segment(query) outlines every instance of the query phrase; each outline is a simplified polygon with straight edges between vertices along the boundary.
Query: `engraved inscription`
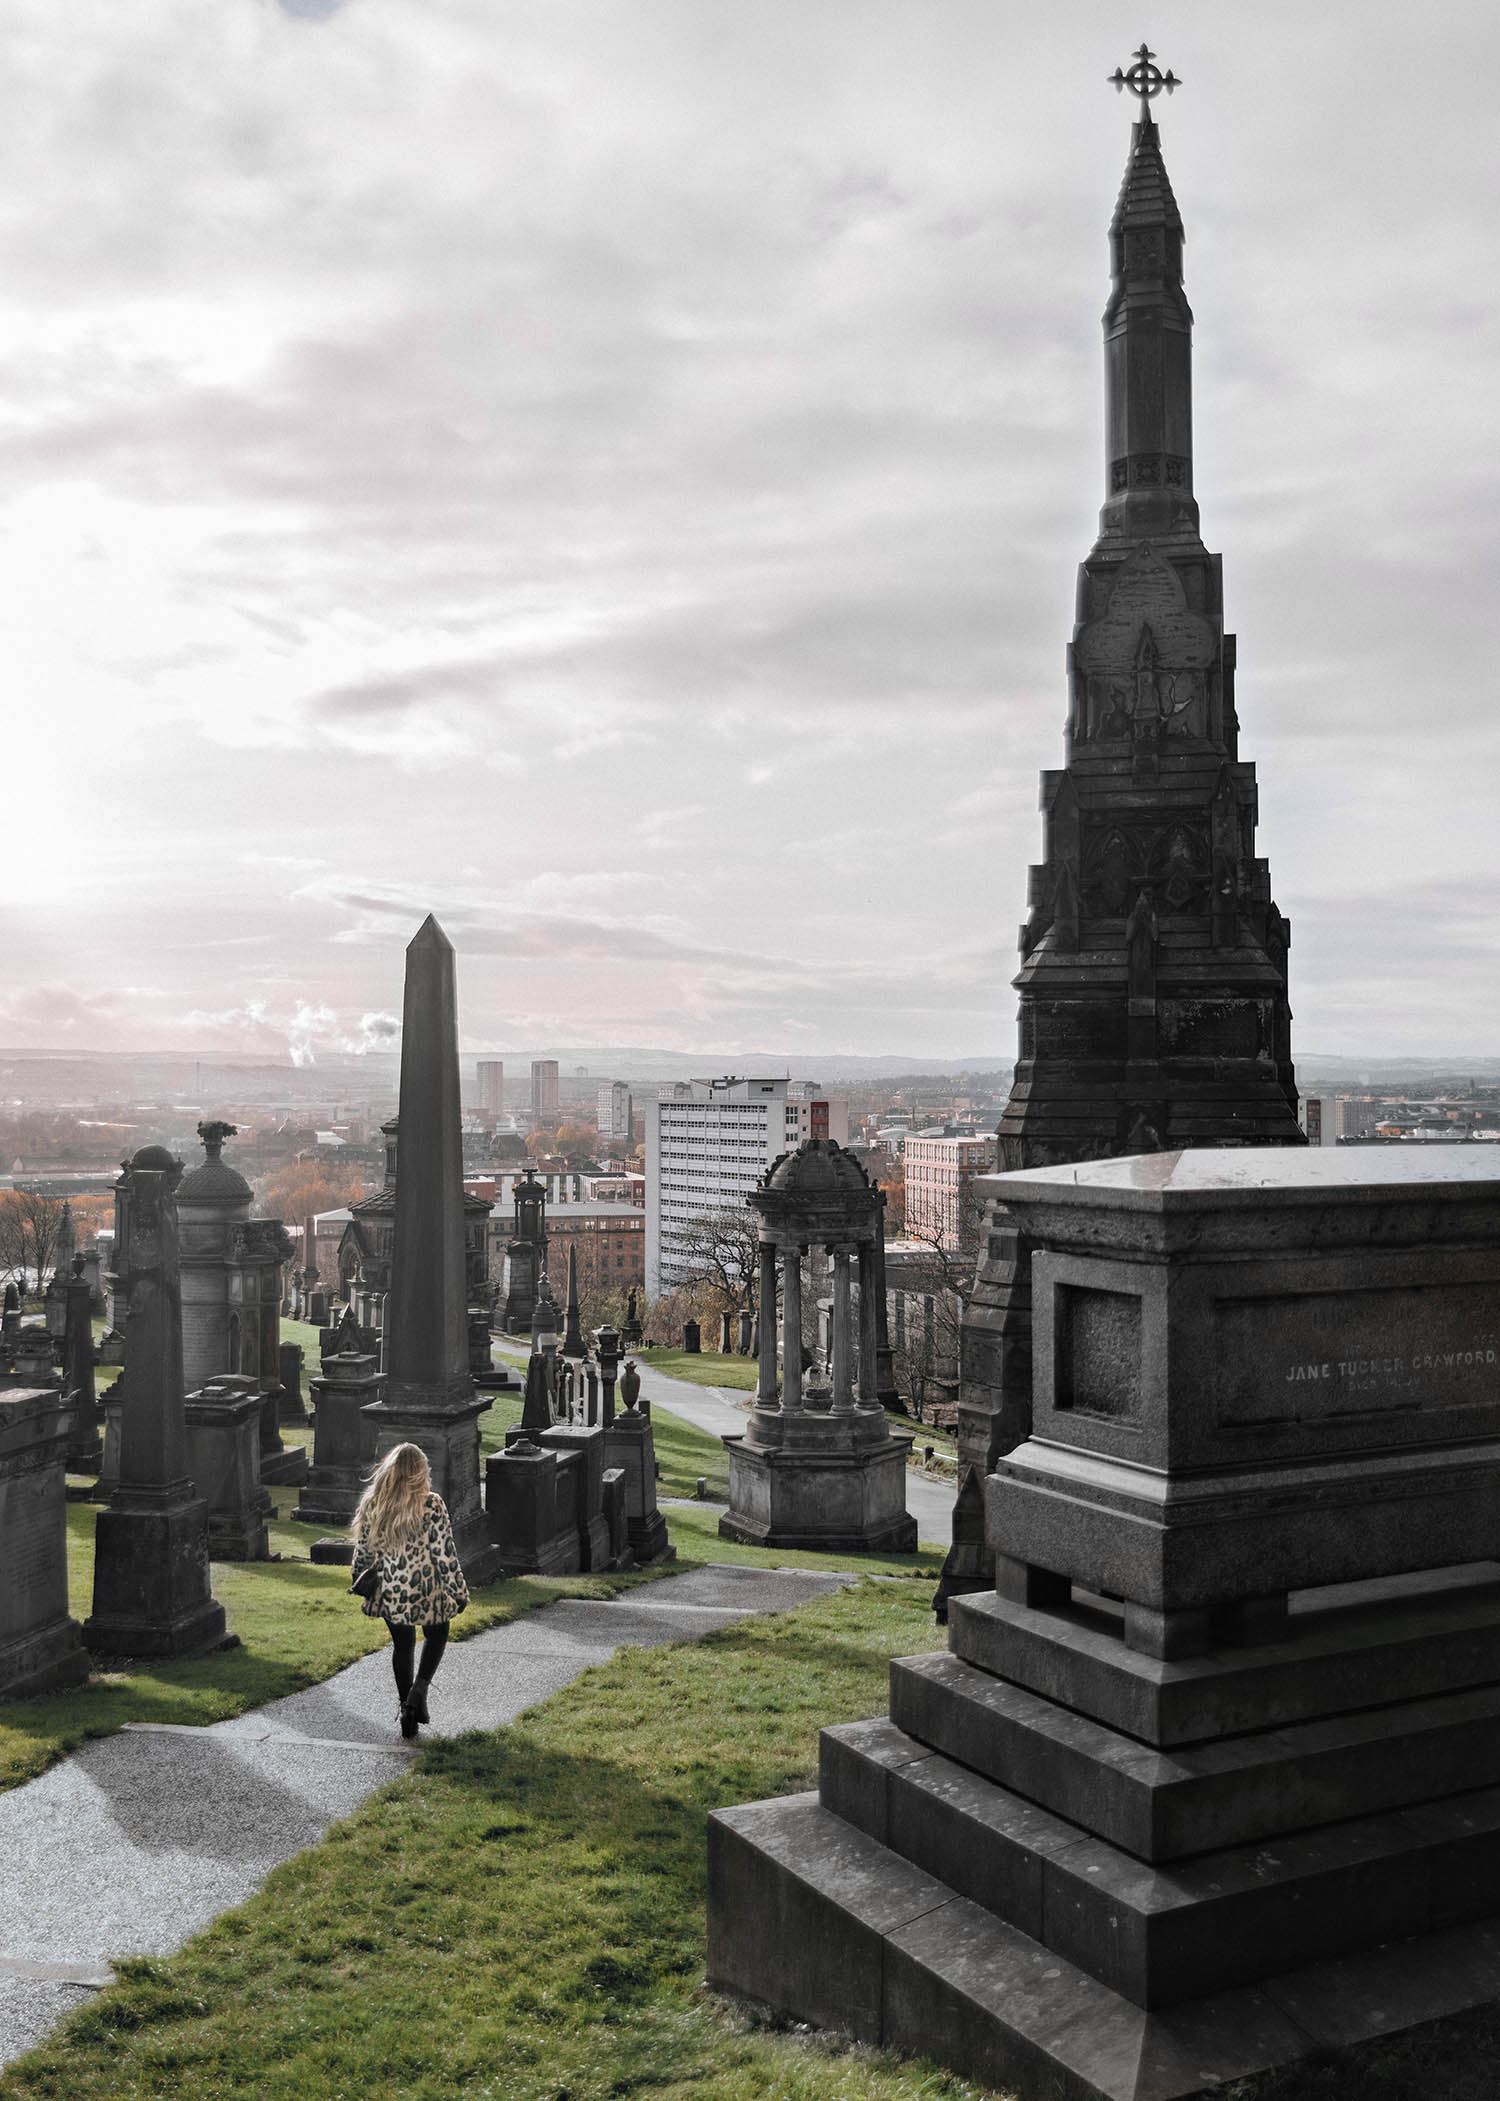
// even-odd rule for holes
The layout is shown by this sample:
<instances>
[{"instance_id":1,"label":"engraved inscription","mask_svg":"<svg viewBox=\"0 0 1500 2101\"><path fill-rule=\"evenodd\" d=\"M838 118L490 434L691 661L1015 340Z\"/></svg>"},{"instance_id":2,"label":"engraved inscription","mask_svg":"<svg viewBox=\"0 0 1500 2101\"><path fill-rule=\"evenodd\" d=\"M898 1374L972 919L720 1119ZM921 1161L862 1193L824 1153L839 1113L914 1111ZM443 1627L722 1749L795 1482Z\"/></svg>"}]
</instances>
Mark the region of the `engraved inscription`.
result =
<instances>
[{"instance_id":1,"label":"engraved inscription","mask_svg":"<svg viewBox=\"0 0 1500 2101\"><path fill-rule=\"evenodd\" d=\"M1216 1313L1219 1420L1227 1426L1276 1423L1327 1424L1341 1417L1486 1408L1500 1416L1500 1286L1486 1283L1299 1295L1219 1304Z\"/></svg>"}]
</instances>

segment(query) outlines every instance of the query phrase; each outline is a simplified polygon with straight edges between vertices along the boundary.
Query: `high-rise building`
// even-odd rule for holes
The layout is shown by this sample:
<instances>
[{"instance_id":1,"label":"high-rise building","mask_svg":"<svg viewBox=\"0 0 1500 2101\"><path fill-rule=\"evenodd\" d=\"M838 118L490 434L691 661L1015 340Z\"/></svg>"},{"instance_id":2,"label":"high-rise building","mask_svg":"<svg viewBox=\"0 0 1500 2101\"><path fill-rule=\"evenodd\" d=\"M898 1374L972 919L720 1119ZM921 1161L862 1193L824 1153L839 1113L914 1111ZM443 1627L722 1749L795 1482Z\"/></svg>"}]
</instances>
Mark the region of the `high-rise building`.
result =
<instances>
[{"instance_id":1,"label":"high-rise building","mask_svg":"<svg viewBox=\"0 0 1500 2101\"><path fill-rule=\"evenodd\" d=\"M477 1079L480 1110L499 1115L504 1109L504 1061L480 1059L477 1064Z\"/></svg>"},{"instance_id":2,"label":"high-rise building","mask_svg":"<svg viewBox=\"0 0 1500 2101\"><path fill-rule=\"evenodd\" d=\"M620 1081L603 1082L598 1089L598 1131L601 1142L618 1142L628 1145L631 1139L633 1107L631 1092L627 1083Z\"/></svg>"},{"instance_id":3,"label":"high-rise building","mask_svg":"<svg viewBox=\"0 0 1500 2101\"><path fill-rule=\"evenodd\" d=\"M1109 232L1113 284L1103 319L1106 375L1105 497L1096 543L1079 570L1063 769L1043 773L1044 859L1030 871L1029 914L1021 931L1019 1050L1013 1085L999 1127L1001 1165L1022 1168L1197 1146L1300 1144L1287 997L1288 925L1272 900L1267 863L1253 851L1258 799L1253 765L1239 757L1235 637L1224 632L1221 561L1202 544L1193 485L1191 314L1182 285L1183 228L1149 107L1143 108ZM965 1323L959 1421L961 1480L955 1530L981 1578L987 1567L979 1481L1028 1428L1031 1373L1029 1250L1003 1213L991 1211ZM953 1559L940 1597L959 1584Z\"/></svg>"},{"instance_id":4,"label":"high-rise building","mask_svg":"<svg viewBox=\"0 0 1500 2101\"><path fill-rule=\"evenodd\" d=\"M664 1087L646 1106L646 1289L651 1298L687 1278L690 1266L674 1243L674 1236L694 1221L717 1213L743 1211L746 1197L772 1162L813 1136L848 1142L848 1100L828 1097L812 1083L732 1076L686 1081Z\"/></svg>"},{"instance_id":5,"label":"high-rise building","mask_svg":"<svg viewBox=\"0 0 1500 2101\"><path fill-rule=\"evenodd\" d=\"M555 1122L559 1104L559 1069L557 1060L534 1060L531 1064L531 1091L530 1108L533 1122L540 1124Z\"/></svg>"}]
</instances>

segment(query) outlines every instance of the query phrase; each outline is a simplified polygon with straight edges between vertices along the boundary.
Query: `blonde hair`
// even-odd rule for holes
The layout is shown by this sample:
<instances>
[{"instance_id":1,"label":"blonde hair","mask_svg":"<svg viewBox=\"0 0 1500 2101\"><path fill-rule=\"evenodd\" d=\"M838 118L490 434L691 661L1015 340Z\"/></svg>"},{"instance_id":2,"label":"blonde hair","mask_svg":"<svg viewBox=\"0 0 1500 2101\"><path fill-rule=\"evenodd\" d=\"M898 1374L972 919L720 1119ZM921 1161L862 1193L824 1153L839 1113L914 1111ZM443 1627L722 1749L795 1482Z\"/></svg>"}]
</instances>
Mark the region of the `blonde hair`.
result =
<instances>
[{"instance_id":1,"label":"blonde hair","mask_svg":"<svg viewBox=\"0 0 1500 2101\"><path fill-rule=\"evenodd\" d=\"M419 1531L430 1482L430 1466L426 1455L419 1446L406 1441L394 1447L380 1463L363 1492L353 1518L351 1530L364 1546L377 1550L393 1550L402 1546Z\"/></svg>"}]
</instances>

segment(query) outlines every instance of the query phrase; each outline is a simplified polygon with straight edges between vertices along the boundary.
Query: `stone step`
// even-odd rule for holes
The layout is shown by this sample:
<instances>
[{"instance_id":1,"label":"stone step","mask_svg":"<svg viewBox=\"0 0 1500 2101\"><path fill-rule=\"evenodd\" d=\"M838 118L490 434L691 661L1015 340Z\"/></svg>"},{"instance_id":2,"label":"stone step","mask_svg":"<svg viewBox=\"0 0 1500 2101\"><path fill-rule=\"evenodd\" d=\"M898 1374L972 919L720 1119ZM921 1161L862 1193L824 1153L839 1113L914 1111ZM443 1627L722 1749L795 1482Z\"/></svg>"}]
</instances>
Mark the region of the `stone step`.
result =
<instances>
[{"instance_id":1,"label":"stone step","mask_svg":"<svg viewBox=\"0 0 1500 2101\"><path fill-rule=\"evenodd\" d=\"M1043 1611L982 1591L954 1598L950 1608L950 1647L961 1659L1148 1743L1165 1748L1500 1682L1500 1568L1484 1562L1467 1570L1441 1571L1415 1585L1410 1578L1350 1587L1350 1596L1324 1591L1294 1597L1285 1639L1261 1646L1226 1648L1179 1661L1165 1661L1123 1646L1119 1610L1080 1601L1061 1611Z\"/></svg>"},{"instance_id":2,"label":"stone step","mask_svg":"<svg viewBox=\"0 0 1500 2101\"><path fill-rule=\"evenodd\" d=\"M1156 1869L921 1744L885 1720L824 1730L820 1745L820 1801L824 1808L943 1885L1035 1939L1138 2005L1160 2008L1247 1986L1301 1964L1357 1953L1386 1941L1483 1917L1493 1909L1500 1870L1500 1789L1487 1789L1433 1809L1333 1823L1265 1846L1235 1846Z\"/></svg>"},{"instance_id":3,"label":"stone step","mask_svg":"<svg viewBox=\"0 0 1500 2101\"><path fill-rule=\"evenodd\" d=\"M949 1653L902 1659L891 1666L891 1721L917 1740L1143 1861L1160 1863L1237 1845L1262 1842L1351 1817L1365 1817L1485 1786L1500 1769L1500 1686L1489 1686L1244 1736L1161 1750L993 1675Z\"/></svg>"},{"instance_id":4,"label":"stone step","mask_svg":"<svg viewBox=\"0 0 1500 2101\"><path fill-rule=\"evenodd\" d=\"M1054 2101L1177 2101L1359 2036L1391 2032L1492 1998L1500 1929L1458 1929L1162 2012L1146 2011L1024 1933L942 1885L804 1794L718 1811L709 1818L708 1981L712 1987L819 2027L913 2056L932 2057L995 2090L1052 2096Z\"/></svg>"}]
</instances>

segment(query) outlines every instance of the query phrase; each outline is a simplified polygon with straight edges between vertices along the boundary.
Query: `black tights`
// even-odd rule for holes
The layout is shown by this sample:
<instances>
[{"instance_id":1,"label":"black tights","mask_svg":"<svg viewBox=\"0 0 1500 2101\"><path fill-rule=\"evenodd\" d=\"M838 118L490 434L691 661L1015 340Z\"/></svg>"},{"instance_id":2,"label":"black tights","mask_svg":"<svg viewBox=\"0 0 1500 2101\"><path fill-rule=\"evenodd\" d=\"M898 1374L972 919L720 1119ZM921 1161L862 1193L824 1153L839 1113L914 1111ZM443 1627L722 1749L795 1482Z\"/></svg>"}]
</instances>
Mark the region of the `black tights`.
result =
<instances>
[{"instance_id":1,"label":"black tights","mask_svg":"<svg viewBox=\"0 0 1500 2101\"><path fill-rule=\"evenodd\" d=\"M416 1630L414 1626L397 1624L387 1620L392 1638L392 1666L399 1698L403 1703L411 1691L413 1682ZM424 1627L421 1663L415 1674L419 1682L425 1686L431 1682L447 1644L449 1633L449 1622L434 1622Z\"/></svg>"}]
</instances>

